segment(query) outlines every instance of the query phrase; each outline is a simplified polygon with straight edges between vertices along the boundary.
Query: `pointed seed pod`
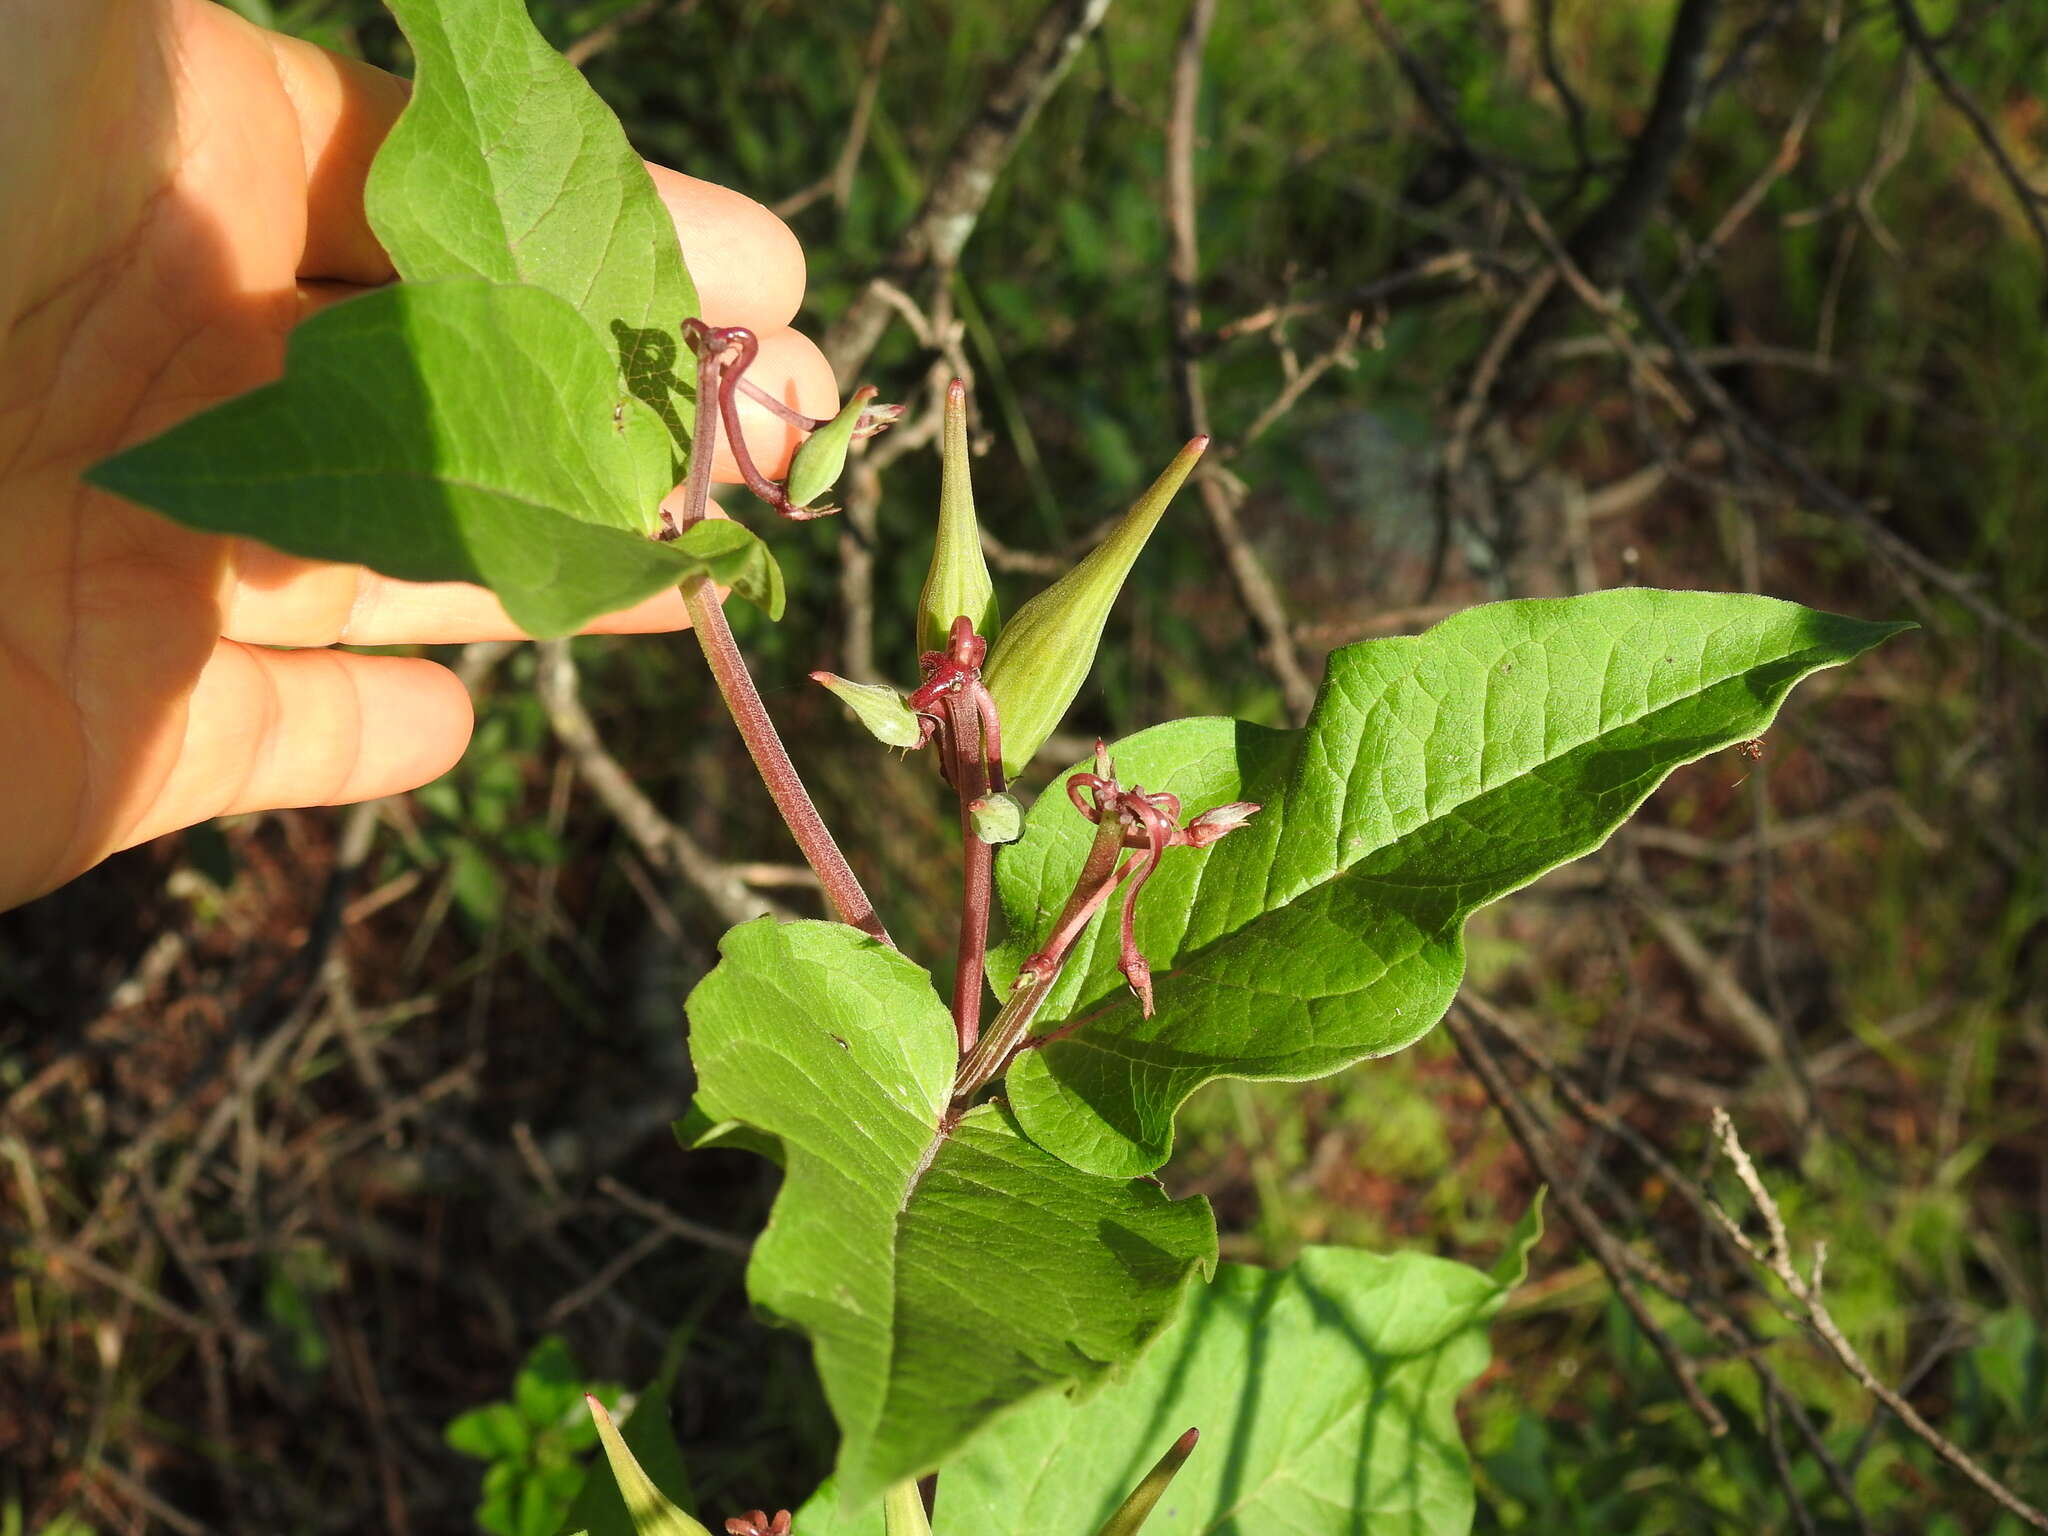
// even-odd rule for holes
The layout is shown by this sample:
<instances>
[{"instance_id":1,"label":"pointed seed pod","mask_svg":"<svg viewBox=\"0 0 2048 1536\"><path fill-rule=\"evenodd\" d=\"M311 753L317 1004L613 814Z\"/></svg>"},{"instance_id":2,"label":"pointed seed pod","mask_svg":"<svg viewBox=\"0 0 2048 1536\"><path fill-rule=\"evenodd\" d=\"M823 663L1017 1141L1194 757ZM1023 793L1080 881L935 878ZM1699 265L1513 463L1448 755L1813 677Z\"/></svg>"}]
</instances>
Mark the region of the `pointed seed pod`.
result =
<instances>
[{"instance_id":1,"label":"pointed seed pod","mask_svg":"<svg viewBox=\"0 0 2048 1536\"><path fill-rule=\"evenodd\" d=\"M886 1536L930 1536L930 1527L921 1493L915 1480L907 1480L889 1487L884 1494L884 1516Z\"/></svg>"},{"instance_id":2,"label":"pointed seed pod","mask_svg":"<svg viewBox=\"0 0 2048 1536\"><path fill-rule=\"evenodd\" d=\"M993 648L982 675L996 705L1002 729L1005 771L1016 776L1059 723L1091 670L1107 616L1128 574L1170 500L1192 470L1210 441L1206 436L1193 438L1102 542L1062 578L1023 605Z\"/></svg>"},{"instance_id":3,"label":"pointed seed pod","mask_svg":"<svg viewBox=\"0 0 2048 1536\"><path fill-rule=\"evenodd\" d=\"M803 508L830 489L837 481L844 467L849 447L868 402L878 393L874 386L863 386L855 392L836 416L813 430L793 455L784 490L793 506Z\"/></svg>"},{"instance_id":4,"label":"pointed seed pod","mask_svg":"<svg viewBox=\"0 0 2048 1536\"><path fill-rule=\"evenodd\" d=\"M995 595L982 547L973 503L967 440L966 387L956 378L948 388L944 420L940 513L932 563L919 599L919 650L944 650L952 621L963 614L972 621L974 631L992 642L1000 623Z\"/></svg>"},{"instance_id":5,"label":"pointed seed pod","mask_svg":"<svg viewBox=\"0 0 2048 1536\"><path fill-rule=\"evenodd\" d=\"M602 1445L637 1536L712 1536L708 1530L674 1505L646 1475L598 1398L586 1394L586 1402L596 1423Z\"/></svg>"},{"instance_id":6,"label":"pointed seed pod","mask_svg":"<svg viewBox=\"0 0 2048 1536\"><path fill-rule=\"evenodd\" d=\"M1196 1429L1190 1428L1168 1450L1121 1506L1100 1529L1098 1536L1134 1536L1165 1492L1168 1485L1191 1454L1199 1437Z\"/></svg>"},{"instance_id":7,"label":"pointed seed pod","mask_svg":"<svg viewBox=\"0 0 2048 1536\"><path fill-rule=\"evenodd\" d=\"M885 685L863 685L824 671L810 673L811 678L829 690L848 707L862 726L879 741L891 747L913 749L921 745L925 737L917 716L897 691Z\"/></svg>"}]
</instances>

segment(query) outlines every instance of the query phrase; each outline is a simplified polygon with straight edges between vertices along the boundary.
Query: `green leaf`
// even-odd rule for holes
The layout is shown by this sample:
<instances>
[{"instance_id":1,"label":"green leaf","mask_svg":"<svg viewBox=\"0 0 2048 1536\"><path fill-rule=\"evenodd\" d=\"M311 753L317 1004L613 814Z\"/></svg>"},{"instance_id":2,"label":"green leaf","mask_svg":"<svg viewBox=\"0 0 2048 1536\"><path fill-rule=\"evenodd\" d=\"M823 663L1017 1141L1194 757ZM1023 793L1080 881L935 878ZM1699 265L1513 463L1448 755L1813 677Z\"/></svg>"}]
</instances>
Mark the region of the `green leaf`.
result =
<instances>
[{"instance_id":1,"label":"green leaf","mask_svg":"<svg viewBox=\"0 0 2048 1536\"><path fill-rule=\"evenodd\" d=\"M780 621L785 607L785 587L780 567L765 543L744 525L725 519L707 519L691 527L670 543L670 547L695 562L716 584L724 586L762 610L772 620Z\"/></svg>"},{"instance_id":2,"label":"green leaf","mask_svg":"<svg viewBox=\"0 0 2048 1536\"><path fill-rule=\"evenodd\" d=\"M548 1334L537 1343L519 1369L514 1379L513 1402L528 1424L539 1430L559 1424L581 1402L583 1377L563 1338Z\"/></svg>"},{"instance_id":3,"label":"green leaf","mask_svg":"<svg viewBox=\"0 0 2048 1536\"><path fill-rule=\"evenodd\" d=\"M1020 774L1072 704L1093 665L1104 626L1118 594L1165 509L1206 448L1207 437L1192 440L1127 512L1101 543L1067 573L1020 608L991 649L982 675L999 713L1005 772L1013 777Z\"/></svg>"},{"instance_id":4,"label":"green leaf","mask_svg":"<svg viewBox=\"0 0 2048 1536\"><path fill-rule=\"evenodd\" d=\"M792 1536L889 1536L885 1511L880 1498L868 1499L850 1508L840 1500L837 1479L827 1478L795 1514L792 1521Z\"/></svg>"},{"instance_id":5,"label":"green leaf","mask_svg":"<svg viewBox=\"0 0 2048 1536\"><path fill-rule=\"evenodd\" d=\"M1214 1262L1214 1223L1203 1200L1172 1201L1150 1181L1103 1180L1077 1171L1027 1141L1001 1106L984 1105L944 1131L957 1050L950 1017L923 970L901 954L841 924L758 920L728 932L719 963L688 1000L699 1109L710 1122L737 1120L781 1139L788 1173L748 1269L749 1294L764 1312L809 1334L824 1390L842 1431L836 1483L850 1506L876 1499L888 1485L930 1472L1005 1408L1058 1388L1094 1386L1140 1350L1171 1317L1189 1276Z\"/></svg>"},{"instance_id":6,"label":"green leaf","mask_svg":"<svg viewBox=\"0 0 2048 1536\"><path fill-rule=\"evenodd\" d=\"M372 227L405 280L470 277L543 287L576 308L636 395L663 413L680 447L690 428L690 404L675 373L678 323L698 312L698 299L683 260L672 220L615 116L577 72L534 28L523 0L389 0L417 60L411 99L374 161L364 197Z\"/></svg>"},{"instance_id":7,"label":"green leaf","mask_svg":"<svg viewBox=\"0 0 2048 1536\"><path fill-rule=\"evenodd\" d=\"M511 1403L497 1402L464 1413L449 1423L444 1434L445 1441L453 1449L465 1455L489 1462L505 1461L524 1456L532 1440L533 1427Z\"/></svg>"},{"instance_id":8,"label":"green leaf","mask_svg":"<svg viewBox=\"0 0 2048 1536\"><path fill-rule=\"evenodd\" d=\"M1474 1513L1471 1473L1455 1419L1456 1398L1488 1362L1485 1327L1508 1293L1499 1279L1466 1266L1421 1254L1380 1255L1313 1247L1282 1273L1224 1264L1213 1282L1192 1292L1180 1319L1124 1377L1084 1403L1045 1398L1007 1416L940 1478L935 1527L940 1536L1024 1536L1099 1530L1182 1425L1201 1429L1201 1445L1169 1488L1145 1530L1182 1536L1281 1531L1346 1536L1465 1536Z\"/></svg>"},{"instance_id":9,"label":"green leaf","mask_svg":"<svg viewBox=\"0 0 2048 1536\"><path fill-rule=\"evenodd\" d=\"M885 685L864 685L825 671L814 671L809 676L845 704L865 730L877 740L888 746L904 749L916 748L924 737L917 716L908 706L901 692Z\"/></svg>"},{"instance_id":10,"label":"green leaf","mask_svg":"<svg viewBox=\"0 0 2048 1536\"><path fill-rule=\"evenodd\" d=\"M326 310L292 332L283 379L217 406L91 469L89 480L205 531L251 537L308 558L362 563L387 576L416 581L463 580L492 588L516 623L535 635L563 634L691 576L709 573L779 608L780 580L764 547L736 523L709 524L670 544L650 539L669 477L658 421L618 387L611 363L567 304L536 288L451 280L382 288Z\"/></svg>"},{"instance_id":11,"label":"green leaf","mask_svg":"<svg viewBox=\"0 0 2048 1536\"><path fill-rule=\"evenodd\" d=\"M969 807L974 833L980 840L993 844L1006 844L1016 841L1021 835L1024 811L1020 802L1006 793L992 793L969 803Z\"/></svg>"},{"instance_id":12,"label":"green leaf","mask_svg":"<svg viewBox=\"0 0 2048 1536\"><path fill-rule=\"evenodd\" d=\"M637 1536L711 1536L703 1526L672 1503L645 1473L602 1404L594 1397L587 1397L587 1405L596 1422L604 1452Z\"/></svg>"},{"instance_id":13,"label":"green leaf","mask_svg":"<svg viewBox=\"0 0 2048 1536\"><path fill-rule=\"evenodd\" d=\"M1158 1010L1149 1020L1123 992L1113 928L1084 935L1038 1021L1041 1029L1090 1011L1084 1030L1022 1056L1008 1075L1007 1096L1028 1136L1066 1160L1107 1176L1154 1169L1171 1151L1173 1114L1191 1091L1218 1077L1307 1080L1409 1045L1439 1020L1463 977L1463 923L1473 911L1600 845L1674 767L1765 731L1790 687L1813 671L1845 662L1905 626L1857 622L1764 597L1634 590L1476 607L1418 636L1360 644L1335 653L1308 726L1287 734L1220 719L1179 722L1128 738L1114 749L1120 781L1178 793L1188 814L1240 799L1265 806L1246 826L1207 852L1170 850L1140 903L1137 940L1154 967ZM1002 853L997 872L1012 939L991 962L992 975L1004 986L1070 893L1094 829L1057 793L1033 806L1025 839Z\"/></svg>"}]
</instances>

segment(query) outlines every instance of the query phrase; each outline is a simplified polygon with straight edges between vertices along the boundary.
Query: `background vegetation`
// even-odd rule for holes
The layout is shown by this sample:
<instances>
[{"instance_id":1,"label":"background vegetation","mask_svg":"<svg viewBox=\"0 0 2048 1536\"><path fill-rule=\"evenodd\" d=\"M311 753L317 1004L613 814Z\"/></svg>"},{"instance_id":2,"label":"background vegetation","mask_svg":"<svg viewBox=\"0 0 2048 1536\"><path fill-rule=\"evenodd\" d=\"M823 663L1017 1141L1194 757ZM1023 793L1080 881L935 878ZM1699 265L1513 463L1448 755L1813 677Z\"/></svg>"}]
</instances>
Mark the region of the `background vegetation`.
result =
<instances>
[{"instance_id":1,"label":"background vegetation","mask_svg":"<svg viewBox=\"0 0 2048 1536\"><path fill-rule=\"evenodd\" d=\"M2048 1396L2040 1329L2048 1294L2048 746L2040 634L2048 622L2048 207L2048 9L2015 1L1244 0L1213 17L1190 144L1201 240L1194 284L1176 286L1169 181L1181 4L1115 3L1002 170L956 267L907 259L902 237L1035 23L995 3L799 6L780 0L535 2L647 154L781 205L811 252L810 330L822 335L885 273L906 298L860 373L922 412L934 377L970 370L987 446L976 476L1009 607L1142 484L1188 432L1187 366L1198 366L1229 477L1182 501L1120 608L1074 738L1194 712L1286 719L1288 658L1417 627L1466 602L1632 583L1754 589L1924 630L1805 690L1754 761L1732 754L1683 771L1612 848L1480 918L1460 1039L1498 1069L1492 1093L1447 1033L1321 1085L1219 1085L1193 1104L1169 1184L1215 1200L1230 1257L1283 1260L1309 1242L1412 1246L1488 1262L1545 1173L1571 1201L1497 1335L1499 1364L1468 1402L1487 1531L2020 1530L1779 1313L1782 1294L1714 1249L1682 1183L1701 1176L1710 1105L1726 1105L1785 1208L1802 1266L1824 1239L1828 1303L1877 1375L2023 1497L2048 1501ZM830 1427L798 1342L745 1321L740 1255L770 1192L749 1160L676 1151L666 1127L690 1088L679 1005L736 905L817 910L688 643L642 638L451 653L479 694L477 743L448 780L359 810L246 817L135 851L0 924L0 1530L470 1531L483 1469L445 1437L456 1416L502 1398L542 1336L558 1335L590 1378L643 1385L676 1360L675 1415L706 1512L799 1503L828 1459ZM734 610L773 708L899 938L943 954L946 810L922 766L882 758L803 677L814 666L915 680L912 616L936 494L936 457L909 430L887 473L856 484L846 520L772 530L793 598L779 629ZM239 0L250 16L403 71L404 45L369 0ZM578 708L648 799L638 823L595 778ZM1243 597L1247 555L1281 594L1277 633ZM1697 32L1694 87L1664 68ZM512 1450L540 1469L582 1441Z\"/></svg>"}]
</instances>

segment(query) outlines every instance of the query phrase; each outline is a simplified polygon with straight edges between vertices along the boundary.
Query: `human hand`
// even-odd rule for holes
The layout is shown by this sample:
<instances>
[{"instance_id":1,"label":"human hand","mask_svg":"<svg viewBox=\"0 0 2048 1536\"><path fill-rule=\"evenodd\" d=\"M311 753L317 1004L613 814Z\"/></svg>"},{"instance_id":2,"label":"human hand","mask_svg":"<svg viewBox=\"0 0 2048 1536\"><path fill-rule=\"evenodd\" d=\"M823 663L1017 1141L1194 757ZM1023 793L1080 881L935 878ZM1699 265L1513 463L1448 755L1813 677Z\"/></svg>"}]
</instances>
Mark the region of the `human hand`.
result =
<instances>
[{"instance_id":1,"label":"human hand","mask_svg":"<svg viewBox=\"0 0 2048 1536\"><path fill-rule=\"evenodd\" d=\"M467 584L409 584L186 530L79 480L92 462L280 374L287 331L313 310L395 276L363 216L362 188L372 156L405 101L405 84L375 69L254 27L209 0L0 0L0 33L28 55L0 96L0 206L15 211L0 270L0 909L43 893L117 850L218 814L360 800L415 787L448 769L469 740L471 704L453 673L429 661L322 650L336 642L383 645L520 637L493 596ZM653 167L710 322L757 329L763 352L751 376L807 415L832 415L837 391L821 353L788 326L804 291L803 252L778 218L743 196ZM795 445L794 430L748 403L743 424L754 457L775 474ZM681 600L671 593L598 622L597 631L640 632L683 627ZM719 479L739 478L721 441Z\"/></svg>"}]
</instances>

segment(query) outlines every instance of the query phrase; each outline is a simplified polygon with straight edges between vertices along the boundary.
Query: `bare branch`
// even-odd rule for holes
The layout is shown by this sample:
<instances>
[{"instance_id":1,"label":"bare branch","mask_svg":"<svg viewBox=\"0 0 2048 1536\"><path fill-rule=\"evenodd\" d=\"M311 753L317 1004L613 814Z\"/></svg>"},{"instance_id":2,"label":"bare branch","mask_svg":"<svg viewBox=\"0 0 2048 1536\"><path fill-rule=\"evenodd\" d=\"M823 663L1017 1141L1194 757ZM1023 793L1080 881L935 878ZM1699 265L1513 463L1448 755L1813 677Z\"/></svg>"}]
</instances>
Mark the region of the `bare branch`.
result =
<instances>
[{"instance_id":1,"label":"bare branch","mask_svg":"<svg viewBox=\"0 0 2048 1536\"><path fill-rule=\"evenodd\" d=\"M1642 234L1665 201L1675 167L1691 137L1704 96L1706 52L1722 0L1684 0L1674 18L1656 91L1647 119L1632 145L1622 173L1609 195L1587 215L1574 232L1569 247L1576 261L1597 284L1608 285L1632 264Z\"/></svg>"},{"instance_id":2,"label":"bare branch","mask_svg":"<svg viewBox=\"0 0 2048 1536\"><path fill-rule=\"evenodd\" d=\"M1506 1122L1539 1178L1549 1185L1552 1197L1607 1277L1616 1294L1663 1361L1684 1398L1711 1435L1718 1437L1728 1432L1727 1420L1697 1384L1697 1363L1681 1349L1657 1323L1631 1279L1620 1251L1624 1248L1577 1193L1497 1060L1455 1004L1443 1023Z\"/></svg>"},{"instance_id":3,"label":"bare branch","mask_svg":"<svg viewBox=\"0 0 2048 1536\"><path fill-rule=\"evenodd\" d=\"M796 914L750 888L738 870L714 858L681 827L662 814L605 747L581 699L577 669L567 641L549 641L539 645L537 691L551 727L583 779L653 864L689 882L726 924L738 924L766 914L788 921Z\"/></svg>"},{"instance_id":4,"label":"bare branch","mask_svg":"<svg viewBox=\"0 0 2048 1536\"><path fill-rule=\"evenodd\" d=\"M793 217L827 194L842 211L849 205L858 168L865 146L883 75L882 67L899 14L894 0L885 0L877 12L860 63L859 82L846 134L833 167L815 182L773 205L773 212L785 219Z\"/></svg>"},{"instance_id":5,"label":"bare branch","mask_svg":"<svg viewBox=\"0 0 2048 1536\"><path fill-rule=\"evenodd\" d=\"M696 7L697 0L638 0L632 5L569 44L562 52L568 62L580 68L592 58L615 44L623 35L651 19L665 9L671 9L680 17Z\"/></svg>"},{"instance_id":6,"label":"bare branch","mask_svg":"<svg viewBox=\"0 0 2048 1536\"><path fill-rule=\"evenodd\" d=\"M885 280L902 287L928 269L944 274L956 262L1012 153L1107 12L1112 0L1052 0L933 178L921 208L902 234L888 262L826 332L821 345L843 388L851 387L886 327L891 310L877 285Z\"/></svg>"},{"instance_id":7,"label":"bare branch","mask_svg":"<svg viewBox=\"0 0 2048 1536\"><path fill-rule=\"evenodd\" d=\"M1636 306L1670 352L1676 366L1694 390L1734 430L1737 437L1785 472L1794 485L1826 510L1857 527L1888 566L1921 579L1949 594L1991 627L2000 630L2037 655L2048 658L2048 641L1985 597L1972 581L1942 566L1880 522L1866 506L1841 490L1811 465L1800 452L1768 430L1737 403L1697 361L1682 336L1644 284L1632 279L1627 288Z\"/></svg>"},{"instance_id":8,"label":"bare branch","mask_svg":"<svg viewBox=\"0 0 2048 1536\"><path fill-rule=\"evenodd\" d=\"M1191 0L1177 49L1166 141L1166 208L1173 242L1169 267L1169 308L1175 360L1174 374L1184 432L1191 437L1211 432L1195 345L1200 333L1200 312L1196 297L1199 267L1194 159L1196 120L1202 74L1202 54L1215 9L1215 0ZM1306 718L1316 692L1302 665L1280 595L1236 518L1241 498L1214 472L1197 472L1196 487L1240 601L1260 638L1260 658L1278 683L1288 712L1298 722Z\"/></svg>"},{"instance_id":9,"label":"bare branch","mask_svg":"<svg viewBox=\"0 0 2048 1536\"><path fill-rule=\"evenodd\" d=\"M1766 1229L1767 1244L1760 1247L1717 1202L1713 1213L1725 1234L1761 1269L1774 1276L1796 1303L1807 1325L1848 1372L1922 1442L2009 1513L2038 1530L2048 1530L2048 1515L2025 1501L1932 1426L1912 1405L1877 1377L1834 1320L1823 1298L1822 1279L1826 1250L1824 1241L1815 1244L1811 1276L1802 1276L1794 1265L1785 1220L1723 1109L1713 1111L1712 1130L1716 1144L1743 1185Z\"/></svg>"},{"instance_id":10,"label":"bare branch","mask_svg":"<svg viewBox=\"0 0 2048 1536\"><path fill-rule=\"evenodd\" d=\"M1904 37L1943 95L1966 120L2012 192L2026 222L2048 258L2048 217L2044 217L2044 207L2048 207L2048 195L2029 181L2012 158L1986 114L1948 70L1928 32L1913 0L1893 0L1893 9Z\"/></svg>"}]
</instances>

